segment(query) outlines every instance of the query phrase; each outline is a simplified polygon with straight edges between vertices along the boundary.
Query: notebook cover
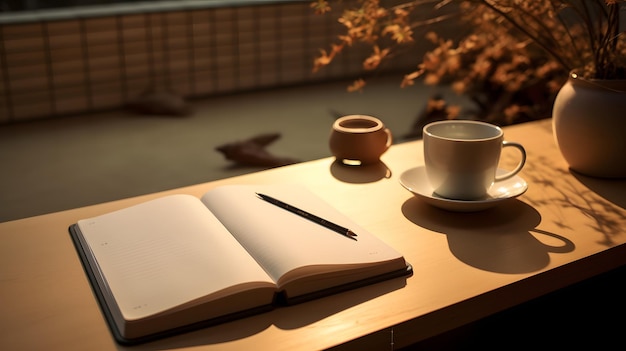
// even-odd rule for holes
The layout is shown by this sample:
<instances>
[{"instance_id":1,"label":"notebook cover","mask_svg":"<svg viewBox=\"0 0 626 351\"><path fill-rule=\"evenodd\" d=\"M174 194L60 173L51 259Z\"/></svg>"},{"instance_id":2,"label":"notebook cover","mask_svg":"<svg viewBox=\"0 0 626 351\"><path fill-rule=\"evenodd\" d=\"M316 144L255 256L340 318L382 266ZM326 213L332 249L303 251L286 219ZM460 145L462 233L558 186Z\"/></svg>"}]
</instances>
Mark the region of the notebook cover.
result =
<instances>
[{"instance_id":1,"label":"notebook cover","mask_svg":"<svg viewBox=\"0 0 626 351\"><path fill-rule=\"evenodd\" d=\"M117 342L123 345L133 345L156 340L200 329L270 311L277 306L287 306L297 304L346 291L370 285L395 278L412 276L412 267L409 263L404 269L353 282L318 291L303 295L288 298L285 294L280 292L276 294L273 305L267 305L203 321L157 333L133 339L125 338L117 327L108 305L105 299L99 284L95 276L95 268L90 263L85 252L89 250L83 246L80 239L81 233L76 223L69 227L69 232L83 267L102 312L114 338Z\"/></svg>"}]
</instances>

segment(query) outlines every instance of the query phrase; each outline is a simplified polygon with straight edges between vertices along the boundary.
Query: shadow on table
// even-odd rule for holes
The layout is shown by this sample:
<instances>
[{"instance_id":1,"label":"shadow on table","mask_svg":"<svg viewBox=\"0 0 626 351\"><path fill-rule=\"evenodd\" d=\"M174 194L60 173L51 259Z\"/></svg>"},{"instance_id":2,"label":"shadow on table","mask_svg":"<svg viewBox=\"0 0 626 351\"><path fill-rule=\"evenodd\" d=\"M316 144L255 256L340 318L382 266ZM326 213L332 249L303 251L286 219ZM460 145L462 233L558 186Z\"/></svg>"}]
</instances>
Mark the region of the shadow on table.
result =
<instances>
[{"instance_id":1,"label":"shadow on table","mask_svg":"<svg viewBox=\"0 0 626 351\"><path fill-rule=\"evenodd\" d=\"M541 185L542 191L529 196L525 196L525 201L537 209L546 206L557 206L567 209L576 209L585 217L590 220L589 225L605 237L600 243L609 247L617 245L613 239L623 233L623 225L625 218L622 210L626 207L626 180L596 178L585 176L565 168L553 168L549 166L552 161L539 155L537 162L527 163L524 169L524 176L530 184ZM567 217L557 216L552 220L560 227L572 230Z\"/></svg>"},{"instance_id":2,"label":"shadow on table","mask_svg":"<svg viewBox=\"0 0 626 351\"><path fill-rule=\"evenodd\" d=\"M622 179L608 179L596 178L583 175L574 171L570 170L570 172L578 181L586 186L595 193L606 200L626 210L626 180Z\"/></svg>"},{"instance_id":3,"label":"shadow on table","mask_svg":"<svg viewBox=\"0 0 626 351\"><path fill-rule=\"evenodd\" d=\"M359 184L375 182L382 179L387 179L391 177L392 173L390 169L381 161L373 164L363 165L346 165L339 161L335 160L330 167L330 171L334 178L347 183Z\"/></svg>"},{"instance_id":4,"label":"shadow on table","mask_svg":"<svg viewBox=\"0 0 626 351\"><path fill-rule=\"evenodd\" d=\"M132 346L132 350L161 350L182 348L205 345L212 345L242 339L261 332L273 325L280 329L289 330L303 327L323 319L339 312L406 286L406 277L396 278L373 284L360 288L350 290L325 297L294 305L277 307L271 311L225 323L207 327L173 336L148 343Z\"/></svg>"},{"instance_id":5,"label":"shadow on table","mask_svg":"<svg viewBox=\"0 0 626 351\"><path fill-rule=\"evenodd\" d=\"M536 229L541 221L541 216L536 210L524 202L517 200L506 201L496 207L481 212L463 213L452 212L439 209L424 203L414 196L406 201L401 208L405 217L414 223L429 230L446 235L451 253L462 262L479 269L500 273L514 274L534 272L547 266L550 260L549 253L564 253L573 251L575 247L574 243L559 235ZM558 239L562 244L558 246L547 245L536 238L537 234Z\"/></svg>"}]
</instances>

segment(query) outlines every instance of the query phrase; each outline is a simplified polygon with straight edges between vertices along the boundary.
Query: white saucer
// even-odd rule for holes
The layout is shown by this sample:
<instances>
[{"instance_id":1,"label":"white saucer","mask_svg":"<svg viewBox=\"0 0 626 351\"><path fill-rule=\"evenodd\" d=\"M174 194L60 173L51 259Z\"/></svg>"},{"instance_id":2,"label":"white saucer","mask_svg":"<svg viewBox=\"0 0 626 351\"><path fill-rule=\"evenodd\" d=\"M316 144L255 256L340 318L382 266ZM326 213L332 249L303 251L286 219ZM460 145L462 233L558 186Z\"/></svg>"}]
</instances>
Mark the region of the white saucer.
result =
<instances>
[{"instance_id":1,"label":"white saucer","mask_svg":"<svg viewBox=\"0 0 626 351\"><path fill-rule=\"evenodd\" d=\"M401 174L400 179L401 185L428 204L450 211L463 212L471 212L484 210L493 207L502 201L516 197L523 194L528 188L526 181L517 175L509 179L498 182L488 190L488 194L484 199L474 200L457 200L445 198L435 194L427 178L424 166L420 166L406 171ZM507 170L498 169L497 174L504 174Z\"/></svg>"}]
</instances>

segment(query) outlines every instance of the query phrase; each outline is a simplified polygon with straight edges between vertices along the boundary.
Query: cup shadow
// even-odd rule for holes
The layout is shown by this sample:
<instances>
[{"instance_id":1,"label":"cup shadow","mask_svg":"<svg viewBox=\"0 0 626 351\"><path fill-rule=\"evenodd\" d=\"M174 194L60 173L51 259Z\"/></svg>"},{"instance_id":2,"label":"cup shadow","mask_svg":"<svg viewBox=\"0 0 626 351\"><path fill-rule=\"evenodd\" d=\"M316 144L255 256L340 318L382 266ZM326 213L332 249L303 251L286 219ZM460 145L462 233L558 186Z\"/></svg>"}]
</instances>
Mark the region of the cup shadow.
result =
<instances>
[{"instance_id":1,"label":"cup shadow","mask_svg":"<svg viewBox=\"0 0 626 351\"><path fill-rule=\"evenodd\" d=\"M360 165L347 165L336 159L330 166L330 171L334 178L347 183L362 184L375 182L382 179L387 179L391 177L392 173L390 169L381 161L372 164Z\"/></svg>"},{"instance_id":2,"label":"cup shadow","mask_svg":"<svg viewBox=\"0 0 626 351\"><path fill-rule=\"evenodd\" d=\"M550 261L550 253L564 253L573 251L576 245L568 239L556 234L536 229L541 222L541 216L534 208L519 200L515 199L504 202L498 206L481 212L461 213L446 211L429 205L414 197L407 200L402 206L402 212L407 219L419 226L446 236L451 253L462 262L479 269L498 273L515 274L534 272L547 266ZM556 246L547 245L539 240L530 232L558 239L563 244Z\"/></svg>"}]
</instances>

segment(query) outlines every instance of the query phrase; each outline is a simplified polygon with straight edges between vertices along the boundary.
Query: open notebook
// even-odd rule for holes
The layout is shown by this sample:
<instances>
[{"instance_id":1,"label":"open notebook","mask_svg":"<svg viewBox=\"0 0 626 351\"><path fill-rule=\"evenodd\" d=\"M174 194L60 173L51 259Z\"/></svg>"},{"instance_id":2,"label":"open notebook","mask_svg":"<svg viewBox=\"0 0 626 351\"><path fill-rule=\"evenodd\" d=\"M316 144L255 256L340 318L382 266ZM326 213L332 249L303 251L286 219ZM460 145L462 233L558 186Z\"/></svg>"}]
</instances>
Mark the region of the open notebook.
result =
<instances>
[{"instance_id":1,"label":"open notebook","mask_svg":"<svg viewBox=\"0 0 626 351\"><path fill-rule=\"evenodd\" d=\"M121 343L141 342L202 326L218 323L267 310L275 306L296 303L383 280L411 274L411 268L400 254L303 187L292 185L230 185L212 189L199 199L189 195L171 195L96 217L81 220L70 226L70 232L98 299L115 337ZM258 198L256 192L264 193L350 229L358 235L355 241L333 231Z\"/></svg>"}]
</instances>

